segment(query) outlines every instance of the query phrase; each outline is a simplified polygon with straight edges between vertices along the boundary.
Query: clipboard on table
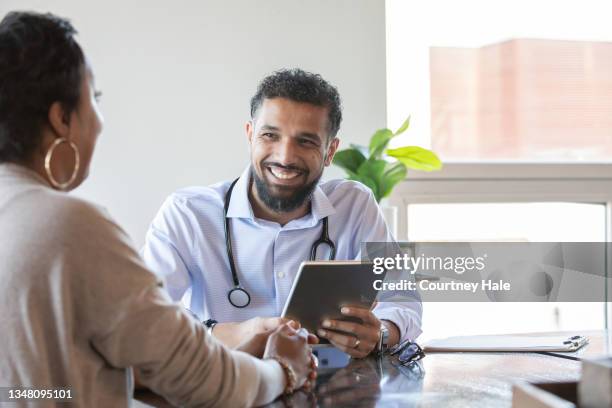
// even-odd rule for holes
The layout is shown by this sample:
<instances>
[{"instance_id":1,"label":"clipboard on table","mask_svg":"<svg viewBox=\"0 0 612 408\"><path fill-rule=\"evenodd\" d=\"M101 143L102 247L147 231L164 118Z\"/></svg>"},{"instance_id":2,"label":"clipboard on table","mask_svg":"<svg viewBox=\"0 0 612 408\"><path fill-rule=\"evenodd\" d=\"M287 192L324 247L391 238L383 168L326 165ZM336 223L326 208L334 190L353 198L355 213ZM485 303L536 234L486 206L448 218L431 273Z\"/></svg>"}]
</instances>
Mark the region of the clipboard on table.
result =
<instances>
[{"instance_id":1,"label":"clipboard on table","mask_svg":"<svg viewBox=\"0 0 612 408\"><path fill-rule=\"evenodd\" d=\"M423 348L425 352L571 352L576 351L586 345L589 341L588 337L579 335L568 336L566 335L537 335L533 336L501 335L481 335L477 336L459 336L442 339L435 339L426 343Z\"/></svg>"}]
</instances>

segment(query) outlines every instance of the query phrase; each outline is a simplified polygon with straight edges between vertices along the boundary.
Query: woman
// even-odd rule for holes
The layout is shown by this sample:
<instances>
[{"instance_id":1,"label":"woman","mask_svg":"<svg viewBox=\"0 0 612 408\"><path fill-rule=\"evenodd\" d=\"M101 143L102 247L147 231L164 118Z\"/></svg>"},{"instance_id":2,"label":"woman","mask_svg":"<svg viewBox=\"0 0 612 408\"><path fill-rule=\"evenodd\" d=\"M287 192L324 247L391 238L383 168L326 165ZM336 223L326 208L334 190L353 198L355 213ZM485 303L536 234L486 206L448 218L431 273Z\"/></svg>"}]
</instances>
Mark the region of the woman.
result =
<instances>
[{"instance_id":1,"label":"woman","mask_svg":"<svg viewBox=\"0 0 612 408\"><path fill-rule=\"evenodd\" d=\"M129 406L132 390L131 366L144 385L177 405L248 406L267 403L283 392L290 392L314 379L312 360L305 334L285 325L268 337L263 361L225 348L208 336L202 326L169 300L160 283L143 265L124 232L99 208L62 192L76 187L86 178L97 138L103 128L92 71L75 37L76 32L69 22L49 14L12 12L0 22L0 257L2 264L0 271L0 387L10 387L8 398L23 402L19 387L31 387L40 391L60 386L64 393L47 394L42 403L53 405L61 397L85 407L108 407ZM244 348L252 351L263 338L254 338Z\"/></svg>"}]
</instances>

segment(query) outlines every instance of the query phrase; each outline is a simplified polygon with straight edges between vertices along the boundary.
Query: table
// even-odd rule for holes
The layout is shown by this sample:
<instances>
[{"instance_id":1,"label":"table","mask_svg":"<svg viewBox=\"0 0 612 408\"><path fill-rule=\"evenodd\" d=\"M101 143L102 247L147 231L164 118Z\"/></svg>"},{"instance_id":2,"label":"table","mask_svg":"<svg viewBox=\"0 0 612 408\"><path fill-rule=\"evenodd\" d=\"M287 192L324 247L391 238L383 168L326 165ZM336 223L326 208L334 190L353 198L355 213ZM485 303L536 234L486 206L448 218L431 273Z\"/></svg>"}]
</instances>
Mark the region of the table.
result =
<instances>
[{"instance_id":1,"label":"table","mask_svg":"<svg viewBox=\"0 0 612 408\"><path fill-rule=\"evenodd\" d=\"M331 407L347 406L360 407L510 407L512 395L511 387L513 382L522 381L544 382L549 381L577 381L580 374L580 362L547 355L532 353L525 354L509 353L429 353L416 369L397 368L389 358L381 360L371 359L352 361L349 366L330 375L321 376L314 395L297 394L289 400L290 405L280 400L270 406L281 407L288 405L308 407L312 406Z\"/></svg>"},{"instance_id":2,"label":"table","mask_svg":"<svg viewBox=\"0 0 612 408\"><path fill-rule=\"evenodd\" d=\"M588 332L591 343L579 352L570 356L562 356L543 353L430 353L417 365L401 368L393 358L353 360L346 368L325 373L321 372L314 392L309 394L301 392L289 398L276 401L269 406L276 408L287 406L302 407L337 407L341 406L362 407L493 407L511 407L512 384L518 381L537 382L566 382L579 380L581 363L574 358L585 355L595 356L604 351L604 332ZM146 392L135 395L137 399L157 407L170 406L160 398Z\"/></svg>"}]
</instances>

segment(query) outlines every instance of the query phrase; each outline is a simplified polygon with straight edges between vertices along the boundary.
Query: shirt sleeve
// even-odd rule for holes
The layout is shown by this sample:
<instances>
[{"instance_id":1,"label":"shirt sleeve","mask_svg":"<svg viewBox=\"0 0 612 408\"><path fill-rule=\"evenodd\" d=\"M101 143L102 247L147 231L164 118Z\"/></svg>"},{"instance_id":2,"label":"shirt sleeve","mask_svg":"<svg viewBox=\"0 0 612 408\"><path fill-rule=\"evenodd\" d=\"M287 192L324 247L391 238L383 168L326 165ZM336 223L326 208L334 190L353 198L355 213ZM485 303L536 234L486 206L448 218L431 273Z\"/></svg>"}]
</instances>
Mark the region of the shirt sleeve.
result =
<instances>
[{"instance_id":1,"label":"shirt sleeve","mask_svg":"<svg viewBox=\"0 0 612 408\"><path fill-rule=\"evenodd\" d=\"M92 346L110 366L118 369L133 367L143 384L177 406L229 406L244 407L268 403L281 394L284 385L282 369L275 362L259 360L243 353L231 351L208 335L205 329L177 304L171 301L158 278L145 267L123 231L112 221L93 207L80 207L67 212L64 222L65 255L71 268L77 325Z\"/></svg>"},{"instance_id":2,"label":"shirt sleeve","mask_svg":"<svg viewBox=\"0 0 612 408\"><path fill-rule=\"evenodd\" d=\"M372 312L381 320L388 320L395 324L398 328L400 332L400 341L409 339L414 341L422 332L421 328L422 318L422 303L417 292L405 294L405 300L400 302L380 301ZM361 222L357 228L355 236L359 239L355 244L356 252L355 260L361 260L363 244L370 242L377 242L394 243L396 242L385 222L382 212L375 199L371 191L365 200L363 211L359 212Z\"/></svg>"},{"instance_id":3,"label":"shirt sleeve","mask_svg":"<svg viewBox=\"0 0 612 408\"><path fill-rule=\"evenodd\" d=\"M191 287L192 279L186 260L188 260L191 252L187 239L194 236L190 232L191 227L181 207L171 196L164 203L150 226L145 239L145 243L140 253L147 267L165 282L166 288L171 298L176 301L181 300L187 290Z\"/></svg>"}]
</instances>

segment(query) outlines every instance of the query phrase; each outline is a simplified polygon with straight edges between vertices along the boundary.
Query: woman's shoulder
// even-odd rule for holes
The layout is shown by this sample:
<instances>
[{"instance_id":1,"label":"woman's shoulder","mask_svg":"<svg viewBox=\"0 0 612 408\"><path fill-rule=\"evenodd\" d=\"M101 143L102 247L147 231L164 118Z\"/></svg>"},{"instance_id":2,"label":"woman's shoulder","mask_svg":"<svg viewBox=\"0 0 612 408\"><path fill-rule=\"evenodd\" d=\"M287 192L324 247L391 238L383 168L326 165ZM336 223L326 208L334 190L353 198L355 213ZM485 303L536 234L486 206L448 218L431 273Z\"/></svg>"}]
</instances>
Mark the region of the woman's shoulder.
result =
<instances>
[{"instance_id":1,"label":"woman's shoulder","mask_svg":"<svg viewBox=\"0 0 612 408\"><path fill-rule=\"evenodd\" d=\"M103 216L104 210L99 206L89 201L73 195L45 188L45 189L38 191L40 203L40 210L48 215L61 219L70 220L74 218L80 218L86 216Z\"/></svg>"},{"instance_id":2,"label":"woman's shoulder","mask_svg":"<svg viewBox=\"0 0 612 408\"><path fill-rule=\"evenodd\" d=\"M36 218L38 218L45 227L48 233L53 233L63 235L68 235L73 237L81 235L81 233L91 233L98 230L105 230L118 228L112 220L104 208L89 201L72 195L47 189L36 192L34 199L37 203L34 213Z\"/></svg>"}]
</instances>

